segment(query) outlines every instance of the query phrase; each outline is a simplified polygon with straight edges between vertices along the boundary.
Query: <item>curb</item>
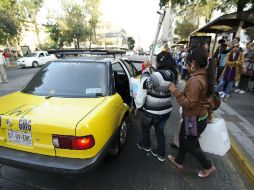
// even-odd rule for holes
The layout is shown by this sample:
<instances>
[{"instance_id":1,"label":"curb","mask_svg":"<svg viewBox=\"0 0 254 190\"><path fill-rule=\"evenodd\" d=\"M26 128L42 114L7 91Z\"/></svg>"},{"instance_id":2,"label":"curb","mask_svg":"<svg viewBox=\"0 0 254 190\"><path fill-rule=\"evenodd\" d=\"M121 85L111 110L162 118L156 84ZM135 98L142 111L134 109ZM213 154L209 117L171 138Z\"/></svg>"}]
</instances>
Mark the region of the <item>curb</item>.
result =
<instances>
[{"instance_id":1,"label":"curb","mask_svg":"<svg viewBox=\"0 0 254 190\"><path fill-rule=\"evenodd\" d=\"M231 148L229 152L231 156L231 157L236 164L235 165L246 178L247 179L247 183L254 189L254 163L242 149L233 136L232 135L230 136Z\"/></svg>"}]
</instances>

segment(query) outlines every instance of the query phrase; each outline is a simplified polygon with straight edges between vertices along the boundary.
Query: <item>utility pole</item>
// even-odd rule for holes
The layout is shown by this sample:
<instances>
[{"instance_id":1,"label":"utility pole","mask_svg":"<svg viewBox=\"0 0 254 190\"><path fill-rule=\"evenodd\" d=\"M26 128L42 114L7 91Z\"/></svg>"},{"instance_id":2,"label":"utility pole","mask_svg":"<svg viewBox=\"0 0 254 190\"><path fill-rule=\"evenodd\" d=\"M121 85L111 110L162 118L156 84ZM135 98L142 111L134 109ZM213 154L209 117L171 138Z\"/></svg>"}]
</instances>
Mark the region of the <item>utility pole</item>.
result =
<instances>
[{"instance_id":1,"label":"utility pole","mask_svg":"<svg viewBox=\"0 0 254 190\"><path fill-rule=\"evenodd\" d=\"M150 51L150 56L149 61L152 62L153 54L154 56L155 47L157 43L158 38L162 24L166 13L166 10L164 6L161 11L157 11L158 15L159 13L160 15L158 24L157 29L153 43L151 53Z\"/></svg>"}]
</instances>

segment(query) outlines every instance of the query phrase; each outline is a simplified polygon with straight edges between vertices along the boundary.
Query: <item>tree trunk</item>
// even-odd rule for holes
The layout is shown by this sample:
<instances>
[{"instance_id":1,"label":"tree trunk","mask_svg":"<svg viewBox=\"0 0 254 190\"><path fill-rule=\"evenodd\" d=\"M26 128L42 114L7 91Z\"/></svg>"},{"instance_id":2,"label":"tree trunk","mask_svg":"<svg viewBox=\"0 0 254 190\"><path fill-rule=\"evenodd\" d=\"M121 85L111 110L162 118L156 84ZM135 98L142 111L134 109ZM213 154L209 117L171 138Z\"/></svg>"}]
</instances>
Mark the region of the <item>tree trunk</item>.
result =
<instances>
[{"instance_id":1,"label":"tree trunk","mask_svg":"<svg viewBox=\"0 0 254 190\"><path fill-rule=\"evenodd\" d=\"M34 24L36 36L39 47L41 44L39 34L40 32L38 26L38 24L36 22L36 20Z\"/></svg>"},{"instance_id":2,"label":"tree trunk","mask_svg":"<svg viewBox=\"0 0 254 190\"><path fill-rule=\"evenodd\" d=\"M92 38L92 34L90 34L89 39L89 47L91 50Z\"/></svg>"},{"instance_id":3,"label":"tree trunk","mask_svg":"<svg viewBox=\"0 0 254 190\"><path fill-rule=\"evenodd\" d=\"M77 49L81 48L80 47L80 42L78 38L77 39Z\"/></svg>"},{"instance_id":4,"label":"tree trunk","mask_svg":"<svg viewBox=\"0 0 254 190\"><path fill-rule=\"evenodd\" d=\"M245 6L246 2L241 0L238 0L237 5L237 17L238 19L242 19L243 11L243 10ZM245 21L240 21L238 28L236 32L236 33L235 37L239 37L240 36L240 32L243 26L244 22Z\"/></svg>"}]
</instances>

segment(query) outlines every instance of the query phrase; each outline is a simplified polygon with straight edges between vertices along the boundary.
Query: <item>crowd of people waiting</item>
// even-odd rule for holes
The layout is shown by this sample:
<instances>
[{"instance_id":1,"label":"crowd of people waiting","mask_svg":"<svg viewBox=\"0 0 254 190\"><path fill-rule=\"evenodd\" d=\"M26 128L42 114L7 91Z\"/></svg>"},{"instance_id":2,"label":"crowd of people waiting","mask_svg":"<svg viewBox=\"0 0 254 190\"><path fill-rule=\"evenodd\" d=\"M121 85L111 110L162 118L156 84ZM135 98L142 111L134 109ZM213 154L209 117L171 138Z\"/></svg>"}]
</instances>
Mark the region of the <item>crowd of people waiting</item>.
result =
<instances>
[{"instance_id":1,"label":"crowd of people waiting","mask_svg":"<svg viewBox=\"0 0 254 190\"><path fill-rule=\"evenodd\" d=\"M247 91L254 91L254 87L250 88L249 85L249 81L254 78L254 42L248 42L245 49L241 48L239 43L240 39L236 37L230 42L228 44L224 38L219 41L219 45L212 57L216 66L216 86L215 90L219 93L221 97L224 101L228 101L228 99L231 95L234 86L236 89L233 91L240 94L244 94ZM178 66L179 71L181 74L181 80L186 79L187 75L186 74L186 57L188 53L188 47L181 46L178 51L175 55L175 59ZM205 48L209 48L206 43Z\"/></svg>"}]
</instances>

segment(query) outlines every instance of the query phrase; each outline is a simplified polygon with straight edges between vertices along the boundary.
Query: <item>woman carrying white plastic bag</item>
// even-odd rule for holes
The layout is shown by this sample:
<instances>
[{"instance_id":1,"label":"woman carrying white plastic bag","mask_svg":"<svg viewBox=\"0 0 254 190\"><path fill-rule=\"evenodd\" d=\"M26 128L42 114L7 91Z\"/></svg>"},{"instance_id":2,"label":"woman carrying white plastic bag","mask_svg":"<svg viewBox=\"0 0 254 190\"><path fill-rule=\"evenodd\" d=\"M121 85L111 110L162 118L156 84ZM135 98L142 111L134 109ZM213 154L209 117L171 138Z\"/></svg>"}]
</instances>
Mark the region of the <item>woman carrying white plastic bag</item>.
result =
<instances>
[{"instance_id":1,"label":"woman carrying white plastic bag","mask_svg":"<svg viewBox=\"0 0 254 190\"><path fill-rule=\"evenodd\" d=\"M212 173L216 171L216 169L213 163L207 159L201 149L197 147L198 141L199 136L205 129L207 125L208 111L209 104L208 97L212 94L214 86L215 79L215 75L211 66L211 64L207 65L208 52L203 48L195 48L188 53L186 61L187 61L187 67L190 77L186 83L185 89L181 93L177 88L175 84L170 84L169 89L176 98L177 102L182 106L183 110L183 122L180 130L179 139L179 147L177 156L168 155L169 160L178 168L183 169L183 164L185 157L187 153L191 153L200 163L203 167L203 169L199 170L198 175L200 177L207 177ZM214 78L208 78L213 76Z\"/></svg>"}]
</instances>

